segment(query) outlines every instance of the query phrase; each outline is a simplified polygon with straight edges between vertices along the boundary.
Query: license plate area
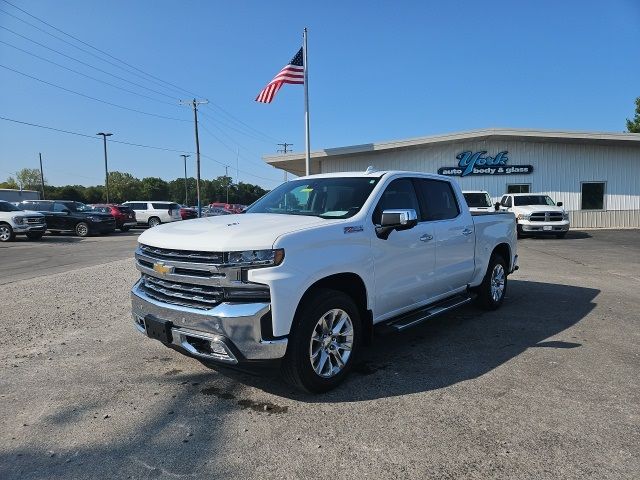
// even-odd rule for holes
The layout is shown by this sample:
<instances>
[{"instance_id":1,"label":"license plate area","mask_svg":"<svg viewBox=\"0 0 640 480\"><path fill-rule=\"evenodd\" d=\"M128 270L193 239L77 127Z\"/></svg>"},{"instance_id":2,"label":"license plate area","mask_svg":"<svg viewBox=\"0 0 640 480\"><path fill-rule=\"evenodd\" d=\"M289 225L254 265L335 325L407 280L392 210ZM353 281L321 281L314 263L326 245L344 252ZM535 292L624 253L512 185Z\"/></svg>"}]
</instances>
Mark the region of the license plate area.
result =
<instances>
[{"instance_id":1,"label":"license plate area","mask_svg":"<svg viewBox=\"0 0 640 480\"><path fill-rule=\"evenodd\" d=\"M543 226L543 230L546 231L550 231L554 228L551 226Z\"/></svg>"},{"instance_id":2,"label":"license plate area","mask_svg":"<svg viewBox=\"0 0 640 480\"><path fill-rule=\"evenodd\" d=\"M165 343L172 343L172 337L171 328L173 324L169 321L158 319L148 314L144 319L146 335L150 338L155 339Z\"/></svg>"}]
</instances>

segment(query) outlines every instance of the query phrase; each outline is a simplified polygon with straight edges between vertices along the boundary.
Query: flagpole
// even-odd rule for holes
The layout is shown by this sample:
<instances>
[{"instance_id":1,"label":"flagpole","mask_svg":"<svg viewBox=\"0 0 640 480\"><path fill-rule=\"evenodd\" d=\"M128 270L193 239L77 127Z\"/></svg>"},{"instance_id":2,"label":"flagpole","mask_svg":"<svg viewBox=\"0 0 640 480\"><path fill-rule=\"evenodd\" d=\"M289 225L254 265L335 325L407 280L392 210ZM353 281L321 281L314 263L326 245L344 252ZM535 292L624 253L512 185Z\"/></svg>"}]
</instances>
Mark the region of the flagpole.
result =
<instances>
[{"instance_id":1,"label":"flagpole","mask_svg":"<svg viewBox=\"0 0 640 480\"><path fill-rule=\"evenodd\" d=\"M304 77L304 91L305 113L305 167L306 175L310 175L310 137L309 114L308 87L308 70L307 47L307 29L305 26L303 33L303 55Z\"/></svg>"}]
</instances>

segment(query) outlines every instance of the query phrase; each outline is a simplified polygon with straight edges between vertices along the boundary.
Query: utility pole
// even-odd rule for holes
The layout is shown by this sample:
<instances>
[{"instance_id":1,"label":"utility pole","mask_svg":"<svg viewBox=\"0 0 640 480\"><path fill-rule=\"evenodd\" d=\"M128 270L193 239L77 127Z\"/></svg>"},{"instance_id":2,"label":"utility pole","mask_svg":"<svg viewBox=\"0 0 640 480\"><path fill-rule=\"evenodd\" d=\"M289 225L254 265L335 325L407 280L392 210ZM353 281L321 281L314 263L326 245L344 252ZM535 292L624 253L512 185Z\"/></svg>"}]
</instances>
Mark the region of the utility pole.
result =
<instances>
[{"instance_id":1,"label":"utility pole","mask_svg":"<svg viewBox=\"0 0 640 480\"><path fill-rule=\"evenodd\" d=\"M283 147L283 149L278 149L277 152L281 153L286 154L289 152L288 147L294 146L292 145L294 144L284 142L286 143L280 143L276 144ZM287 176L287 172L288 171L284 170L284 179L285 183L288 179Z\"/></svg>"},{"instance_id":2,"label":"utility pole","mask_svg":"<svg viewBox=\"0 0 640 480\"><path fill-rule=\"evenodd\" d=\"M228 205L229 201L229 188L230 184L228 174L228 167L229 166L225 165L225 173L226 193L226 202Z\"/></svg>"},{"instance_id":3,"label":"utility pole","mask_svg":"<svg viewBox=\"0 0 640 480\"><path fill-rule=\"evenodd\" d=\"M181 100L179 104L185 105L189 105L192 107L194 114L195 140L196 144L196 187L197 207L198 217L201 218L201 210L200 183L200 150L199 143L198 124L197 109L198 105L210 103L206 99L202 100L198 100L194 98L195 99L189 100Z\"/></svg>"},{"instance_id":4,"label":"utility pole","mask_svg":"<svg viewBox=\"0 0 640 480\"><path fill-rule=\"evenodd\" d=\"M41 153L39 153L40 171L41 186L42 192L42 198L44 201L45 197L45 188L43 172L42 157Z\"/></svg>"},{"instance_id":5,"label":"utility pole","mask_svg":"<svg viewBox=\"0 0 640 480\"><path fill-rule=\"evenodd\" d=\"M191 156L186 154L182 154L179 156L183 157L184 162L184 166L185 186L185 206L188 206L188 191L187 174L187 170L186 161L187 157Z\"/></svg>"},{"instance_id":6,"label":"utility pole","mask_svg":"<svg viewBox=\"0 0 640 480\"><path fill-rule=\"evenodd\" d=\"M106 203L109 204L109 193L108 174L107 151L107 142L106 138L113 135L112 133L99 132L95 135L103 136L104 150L105 172L105 181L106 199Z\"/></svg>"}]
</instances>

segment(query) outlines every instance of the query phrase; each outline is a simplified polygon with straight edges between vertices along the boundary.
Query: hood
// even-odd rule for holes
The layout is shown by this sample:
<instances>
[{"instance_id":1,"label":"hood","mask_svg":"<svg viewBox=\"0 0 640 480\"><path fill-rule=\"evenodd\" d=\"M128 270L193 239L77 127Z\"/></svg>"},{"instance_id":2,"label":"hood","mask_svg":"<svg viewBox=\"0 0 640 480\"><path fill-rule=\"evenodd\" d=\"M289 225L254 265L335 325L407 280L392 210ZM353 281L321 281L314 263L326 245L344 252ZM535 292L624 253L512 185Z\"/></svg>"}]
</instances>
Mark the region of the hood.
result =
<instances>
[{"instance_id":1,"label":"hood","mask_svg":"<svg viewBox=\"0 0 640 480\"><path fill-rule=\"evenodd\" d=\"M516 206L512 208L521 213L527 213L527 214L535 212L564 212L564 208L562 207L546 205L528 205L524 206Z\"/></svg>"},{"instance_id":2,"label":"hood","mask_svg":"<svg viewBox=\"0 0 640 480\"><path fill-rule=\"evenodd\" d=\"M250 213L217 216L167 223L147 230L139 236L139 242L148 245L160 248L201 251L232 251L256 249L270 249L277 238L282 235L328 223L332 221L311 216L274 214Z\"/></svg>"}]
</instances>

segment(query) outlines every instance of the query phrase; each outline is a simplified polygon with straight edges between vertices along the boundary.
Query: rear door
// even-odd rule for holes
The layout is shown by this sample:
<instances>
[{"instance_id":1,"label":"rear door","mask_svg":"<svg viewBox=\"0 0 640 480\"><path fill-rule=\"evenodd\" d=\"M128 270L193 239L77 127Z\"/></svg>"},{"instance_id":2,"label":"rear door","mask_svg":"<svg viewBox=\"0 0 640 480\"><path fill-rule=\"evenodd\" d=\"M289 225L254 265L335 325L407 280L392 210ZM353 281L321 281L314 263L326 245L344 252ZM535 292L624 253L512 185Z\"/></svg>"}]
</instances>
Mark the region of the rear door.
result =
<instances>
[{"instance_id":1,"label":"rear door","mask_svg":"<svg viewBox=\"0 0 640 480\"><path fill-rule=\"evenodd\" d=\"M74 224L75 222L71 215L69 210L65 204L58 202L54 202L53 207L52 220L56 226L50 228L65 230L72 230L75 226Z\"/></svg>"},{"instance_id":2,"label":"rear door","mask_svg":"<svg viewBox=\"0 0 640 480\"><path fill-rule=\"evenodd\" d=\"M453 187L449 181L421 178L416 180L417 189L419 193L421 208L425 216L425 220L434 228L435 236L436 261L435 266L435 289L439 297L465 288L472 278L475 266L475 235L472 217L468 209L462 209Z\"/></svg>"}]
</instances>

